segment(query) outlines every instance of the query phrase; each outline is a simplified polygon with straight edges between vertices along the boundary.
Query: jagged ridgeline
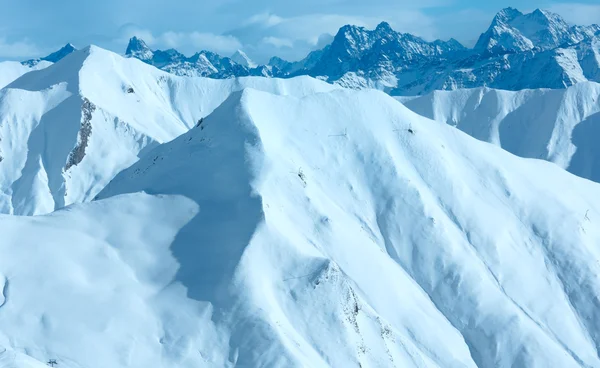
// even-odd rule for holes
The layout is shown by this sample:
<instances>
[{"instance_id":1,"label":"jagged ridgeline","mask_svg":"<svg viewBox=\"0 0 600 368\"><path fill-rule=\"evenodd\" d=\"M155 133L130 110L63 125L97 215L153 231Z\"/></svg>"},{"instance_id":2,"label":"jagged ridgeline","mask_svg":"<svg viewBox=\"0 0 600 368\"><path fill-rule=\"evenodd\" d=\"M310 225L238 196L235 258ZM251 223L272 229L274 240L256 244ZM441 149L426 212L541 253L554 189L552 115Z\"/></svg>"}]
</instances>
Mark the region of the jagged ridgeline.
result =
<instances>
[{"instance_id":1,"label":"jagged ridgeline","mask_svg":"<svg viewBox=\"0 0 600 368\"><path fill-rule=\"evenodd\" d=\"M351 25L341 27L330 45L312 52L300 61L287 61L275 56L265 65L257 65L240 49L228 58L206 50L187 56L174 49L152 50L140 37L131 38L125 54L138 59L170 73L182 76L198 76L219 79L247 76L257 76L287 78L302 75L307 75L350 88L376 88L393 95L421 95L436 90L453 90L463 88L487 87L508 90L544 88L560 89L585 81L600 81L600 27L596 25L569 25L560 15L539 9L527 14L512 8L506 8L499 12L473 48L466 48L454 39L429 41L413 35L394 31L388 23L382 22L373 30ZM71 44L44 58L25 61L20 69L13 65L0 65L0 70L9 78L23 74L30 67L40 68L58 60L74 50Z\"/></svg>"},{"instance_id":2,"label":"jagged ridgeline","mask_svg":"<svg viewBox=\"0 0 600 368\"><path fill-rule=\"evenodd\" d=\"M341 28L330 45L312 52L302 60L293 63L274 56L267 65L257 66L243 53L237 52L231 58L224 58L205 50L188 58L174 50L152 50L140 39L132 38L126 54L178 75L196 75L214 78L225 78L236 76L259 75L284 78L299 75L308 75L351 88L377 88L394 95L419 95L435 90L451 90L484 86L508 90L518 90L528 88L564 88L583 81L600 81L600 27L596 25L583 26L567 24L559 15L539 9L526 15L511 7L498 12L487 31L482 34L474 48L468 49L455 40L429 42L410 34L396 32L384 21L373 30L348 25Z\"/></svg>"}]
</instances>

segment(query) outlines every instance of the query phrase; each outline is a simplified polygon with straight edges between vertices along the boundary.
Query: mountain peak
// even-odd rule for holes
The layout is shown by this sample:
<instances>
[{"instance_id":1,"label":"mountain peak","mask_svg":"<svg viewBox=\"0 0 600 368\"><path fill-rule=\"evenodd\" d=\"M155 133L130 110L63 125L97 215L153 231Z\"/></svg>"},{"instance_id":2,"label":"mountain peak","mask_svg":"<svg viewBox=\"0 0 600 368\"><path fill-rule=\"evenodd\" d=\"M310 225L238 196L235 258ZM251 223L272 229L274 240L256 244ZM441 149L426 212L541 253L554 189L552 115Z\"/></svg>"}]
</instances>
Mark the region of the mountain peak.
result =
<instances>
[{"instance_id":1,"label":"mountain peak","mask_svg":"<svg viewBox=\"0 0 600 368\"><path fill-rule=\"evenodd\" d=\"M531 19L535 19L535 20L547 23L553 21L557 21L564 22L563 18L559 15L550 11L541 9L538 8L528 15Z\"/></svg>"},{"instance_id":2,"label":"mountain peak","mask_svg":"<svg viewBox=\"0 0 600 368\"><path fill-rule=\"evenodd\" d=\"M66 56L77 50L71 43L67 43L67 44L57 51L47 56L42 58L42 60L48 61L54 63L60 60Z\"/></svg>"},{"instance_id":3,"label":"mountain peak","mask_svg":"<svg viewBox=\"0 0 600 368\"><path fill-rule=\"evenodd\" d=\"M238 50L229 58L232 60L236 63L248 68L253 68L257 66L257 64L252 61L242 50Z\"/></svg>"},{"instance_id":4,"label":"mountain peak","mask_svg":"<svg viewBox=\"0 0 600 368\"><path fill-rule=\"evenodd\" d=\"M31 67L35 66L41 61L45 61L55 63L77 50L71 43L68 43L60 49L44 57L23 61L21 64Z\"/></svg>"},{"instance_id":5,"label":"mountain peak","mask_svg":"<svg viewBox=\"0 0 600 368\"><path fill-rule=\"evenodd\" d=\"M496 15L494 19L494 22L498 21L505 22L509 22L517 18L518 17L524 15L520 11L515 8L509 7L508 7L499 11Z\"/></svg>"},{"instance_id":6,"label":"mountain peak","mask_svg":"<svg viewBox=\"0 0 600 368\"><path fill-rule=\"evenodd\" d=\"M376 31L383 32L394 32L394 31L391 26L388 22L383 21L377 25L376 30Z\"/></svg>"},{"instance_id":7,"label":"mountain peak","mask_svg":"<svg viewBox=\"0 0 600 368\"><path fill-rule=\"evenodd\" d=\"M137 37L138 36L133 36L129 41L128 46L126 50L126 55L137 58L141 60L147 60L151 59L153 55L152 51L142 39Z\"/></svg>"}]
</instances>

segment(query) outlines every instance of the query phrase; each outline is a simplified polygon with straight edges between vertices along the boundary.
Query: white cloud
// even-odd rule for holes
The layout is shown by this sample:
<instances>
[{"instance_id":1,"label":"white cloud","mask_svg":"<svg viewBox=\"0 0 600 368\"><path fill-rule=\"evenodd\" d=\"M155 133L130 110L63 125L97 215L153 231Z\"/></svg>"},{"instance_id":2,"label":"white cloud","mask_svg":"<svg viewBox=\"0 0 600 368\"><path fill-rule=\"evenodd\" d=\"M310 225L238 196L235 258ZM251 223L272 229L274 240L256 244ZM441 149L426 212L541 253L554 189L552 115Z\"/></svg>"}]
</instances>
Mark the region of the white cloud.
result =
<instances>
[{"instance_id":1,"label":"white cloud","mask_svg":"<svg viewBox=\"0 0 600 368\"><path fill-rule=\"evenodd\" d=\"M252 16L243 22L243 25L259 24L266 27L270 27L278 24L284 21L284 19L274 14L266 13L257 14Z\"/></svg>"},{"instance_id":2,"label":"white cloud","mask_svg":"<svg viewBox=\"0 0 600 368\"><path fill-rule=\"evenodd\" d=\"M15 59L35 57L40 56L43 52L37 46L26 39L12 42L7 41L5 38L0 38L0 58L4 58Z\"/></svg>"},{"instance_id":3,"label":"white cloud","mask_svg":"<svg viewBox=\"0 0 600 368\"><path fill-rule=\"evenodd\" d=\"M283 38L273 37L269 36L262 39L262 42L279 48L284 47L293 47L293 43L291 40Z\"/></svg>"},{"instance_id":4,"label":"white cloud","mask_svg":"<svg viewBox=\"0 0 600 368\"><path fill-rule=\"evenodd\" d=\"M158 37L158 39L152 43L159 43L163 46L167 46L169 48L176 48L181 46L185 41L185 34L171 31L167 31Z\"/></svg>"},{"instance_id":5,"label":"white cloud","mask_svg":"<svg viewBox=\"0 0 600 368\"><path fill-rule=\"evenodd\" d=\"M189 36L194 46L199 48L211 50L217 52L234 52L238 49L242 49L242 44L236 37L228 35L217 35L210 33L206 33L192 32Z\"/></svg>"},{"instance_id":6,"label":"white cloud","mask_svg":"<svg viewBox=\"0 0 600 368\"><path fill-rule=\"evenodd\" d=\"M548 7L548 10L559 14L569 22L575 24L581 25L600 24L600 5L573 3L557 3Z\"/></svg>"},{"instance_id":7,"label":"white cloud","mask_svg":"<svg viewBox=\"0 0 600 368\"><path fill-rule=\"evenodd\" d=\"M142 39L149 45L154 48L175 48L182 52L194 53L203 49L220 53L231 53L242 48L242 43L235 37L231 35L222 35L206 32L183 32L167 31L157 35L146 29L144 29L132 24L128 24L120 29L120 35L117 42L126 43L131 37L136 36Z\"/></svg>"},{"instance_id":8,"label":"white cloud","mask_svg":"<svg viewBox=\"0 0 600 368\"><path fill-rule=\"evenodd\" d=\"M151 31L141 28L134 24L129 23L122 26L118 31L119 35L118 41L124 43L125 43L131 38L135 36L143 40L149 44L152 44L156 41Z\"/></svg>"}]
</instances>

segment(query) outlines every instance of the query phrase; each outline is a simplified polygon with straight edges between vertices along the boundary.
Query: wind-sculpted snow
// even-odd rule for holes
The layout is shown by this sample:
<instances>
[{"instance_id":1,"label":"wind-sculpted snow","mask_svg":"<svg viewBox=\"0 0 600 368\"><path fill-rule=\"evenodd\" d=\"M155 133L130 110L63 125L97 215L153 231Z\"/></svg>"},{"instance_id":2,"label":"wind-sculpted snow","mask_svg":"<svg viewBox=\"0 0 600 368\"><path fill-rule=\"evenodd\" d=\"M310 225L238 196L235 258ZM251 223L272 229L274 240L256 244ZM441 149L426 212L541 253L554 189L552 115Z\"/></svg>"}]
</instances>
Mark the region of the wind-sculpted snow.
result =
<instances>
[{"instance_id":1,"label":"wind-sculpted snow","mask_svg":"<svg viewBox=\"0 0 600 368\"><path fill-rule=\"evenodd\" d=\"M133 59L127 59L96 47L91 47L70 54L55 64L45 69L25 74L0 91L0 179L0 213L27 215L47 213L66 205L90 200L120 171L128 167L152 147L171 140L194 126L227 98L231 92L250 87L279 94L302 95L335 89L331 85L306 77L285 80L258 78L245 78L222 80L176 77Z\"/></svg>"},{"instance_id":2,"label":"wind-sculpted snow","mask_svg":"<svg viewBox=\"0 0 600 368\"><path fill-rule=\"evenodd\" d=\"M452 125L474 137L498 145L518 156L548 160L577 175L600 183L600 149L596 141L600 127L600 83L586 82L561 90L526 90L515 92L483 88L466 90L448 91L437 91L425 96L414 98L399 98L407 107L425 117Z\"/></svg>"},{"instance_id":3,"label":"wind-sculpted snow","mask_svg":"<svg viewBox=\"0 0 600 368\"><path fill-rule=\"evenodd\" d=\"M0 367L37 368L52 360L66 368L144 367L600 367L600 225L600 184L577 177L546 161L521 158L438 121L452 122L473 136L512 148L513 152L532 157L548 146L547 159L595 175L598 164L580 157L595 156L598 85L584 83L562 92L548 90L513 93L484 90L463 91L430 96L431 105L426 98L404 102L431 112L436 122L415 113L382 92L345 90L308 78L281 80L251 78L225 81L174 77L144 64L94 47L73 53L47 69L28 73L0 91L0 175L3 212L18 214L47 214L31 217L0 214Z\"/></svg>"},{"instance_id":4,"label":"wind-sculpted snow","mask_svg":"<svg viewBox=\"0 0 600 368\"><path fill-rule=\"evenodd\" d=\"M274 96L254 90L233 95L198 127L167 144L158 147L114 179L98 198L137 192L185 196L198 204L199 212L178 235L170 248L180 265L175 278L186 288L188 298L213 305L212 321L227 333L230 362L238 366L367 366L597 367L600 342L599 273L600 208L599 185L576 177L545 161L520 159L492 145L472 139L457 130L415 115L382 93L338 91L299 98Z\"/></svg>"}]
</instances>

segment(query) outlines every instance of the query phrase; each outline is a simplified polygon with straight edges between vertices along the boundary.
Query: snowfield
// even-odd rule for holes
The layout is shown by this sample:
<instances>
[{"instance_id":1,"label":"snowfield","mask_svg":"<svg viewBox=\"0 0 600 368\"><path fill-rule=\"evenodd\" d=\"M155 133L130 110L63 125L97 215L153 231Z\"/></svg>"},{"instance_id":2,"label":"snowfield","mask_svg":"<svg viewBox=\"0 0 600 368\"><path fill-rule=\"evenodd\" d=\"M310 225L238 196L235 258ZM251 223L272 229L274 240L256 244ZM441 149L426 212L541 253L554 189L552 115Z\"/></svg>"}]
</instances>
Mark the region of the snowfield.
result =
<instances>
[{"instance_id":1,"label":"snowfield","mask_svg":"<svg viewBox=\"0 0 600 368\"><path fill-rule=\"evenodd\" d=\"M92 46L72 53L48 68L23 75L0 91L0 201L0 213L23 215L45 214L70 204L89 201L119 172L134 163L150 149L161 143L167 142L184 133L219 105L233 92L249 87L278 94L302 95L333 90L337 87L308 77L301 77L283 80L253 77L223 80L178 77L158 70L135 59L127 59L108 51Z\"/></svg>"},{"instance_id":2,"label":"snowfield","mask_svg":"<svg viewBox=\"0 0 600 368\"><path fill-rule=\"evenodd\" d=\"M600 183L600 146L596 143L600 133L600 84L592 82L584 82L561 90L538 89L534 90L507 91L484 88L468 89L453 91L436 91L424 96L414 97L396 97L408 108L421 115L453 126L478 139L495 144L520 157L545 159L577 175Z\"/></svg>"},{"instance_id":3,"label":"snowfield","mask_svg":"<svg viewBox=\"0 0 600 368\"><path fill-rule=\"evenodd\" d=\"M89 203L72 205L39 217L0 216L0 259L0 353L0 358L17 367L30 367L16 359L24 354L42 363L54 358L64 367L599 367L600 329L600 185L575 176L546 161L519 158L495 146L477 140L452 127L421 117L379 91L326 90L326 85L305 78L259 89L232 79L230 87L200 79L173 78L162 88L140 62L124 60L93 48L86 54L74 54L63 62L85 59L78 83L48 74L27 77L1 93L26 93L34 89L41 109L77 96L72 110L80 115L81 101L77 91L94 103L89 152L102 148L92 145L96 132L108 131L105 142L117 132L111 116L121 116L130 129L153 139L138 160L116 162L109 152L128 140L106 147L98 157L114 165L115 178ZM104 69L92 64L97 52L116 60ZM116 94L123 82L137 92ZM298 83L302 93L285 83ZM90 152L77 167L95 156ZM179 92L179 98L160 100ZM208 114L198 127L193 123ZM170 133L181 135L167 142Z\"/></svg>"},{"instance_id":4,"label":"snowfield","mask_svg":"<svg viewBox=\"0 0 600 368\"><path fill-rule=\"evenodd\" d=\"M45 61L41 61L33 66L26 66L19 62L13 61L4 61L0 63L0 89L4 87L12 82L21 76L31 71L36 70L42 69L52 64L52 63Z\"/></svg>"}]
</instances>

